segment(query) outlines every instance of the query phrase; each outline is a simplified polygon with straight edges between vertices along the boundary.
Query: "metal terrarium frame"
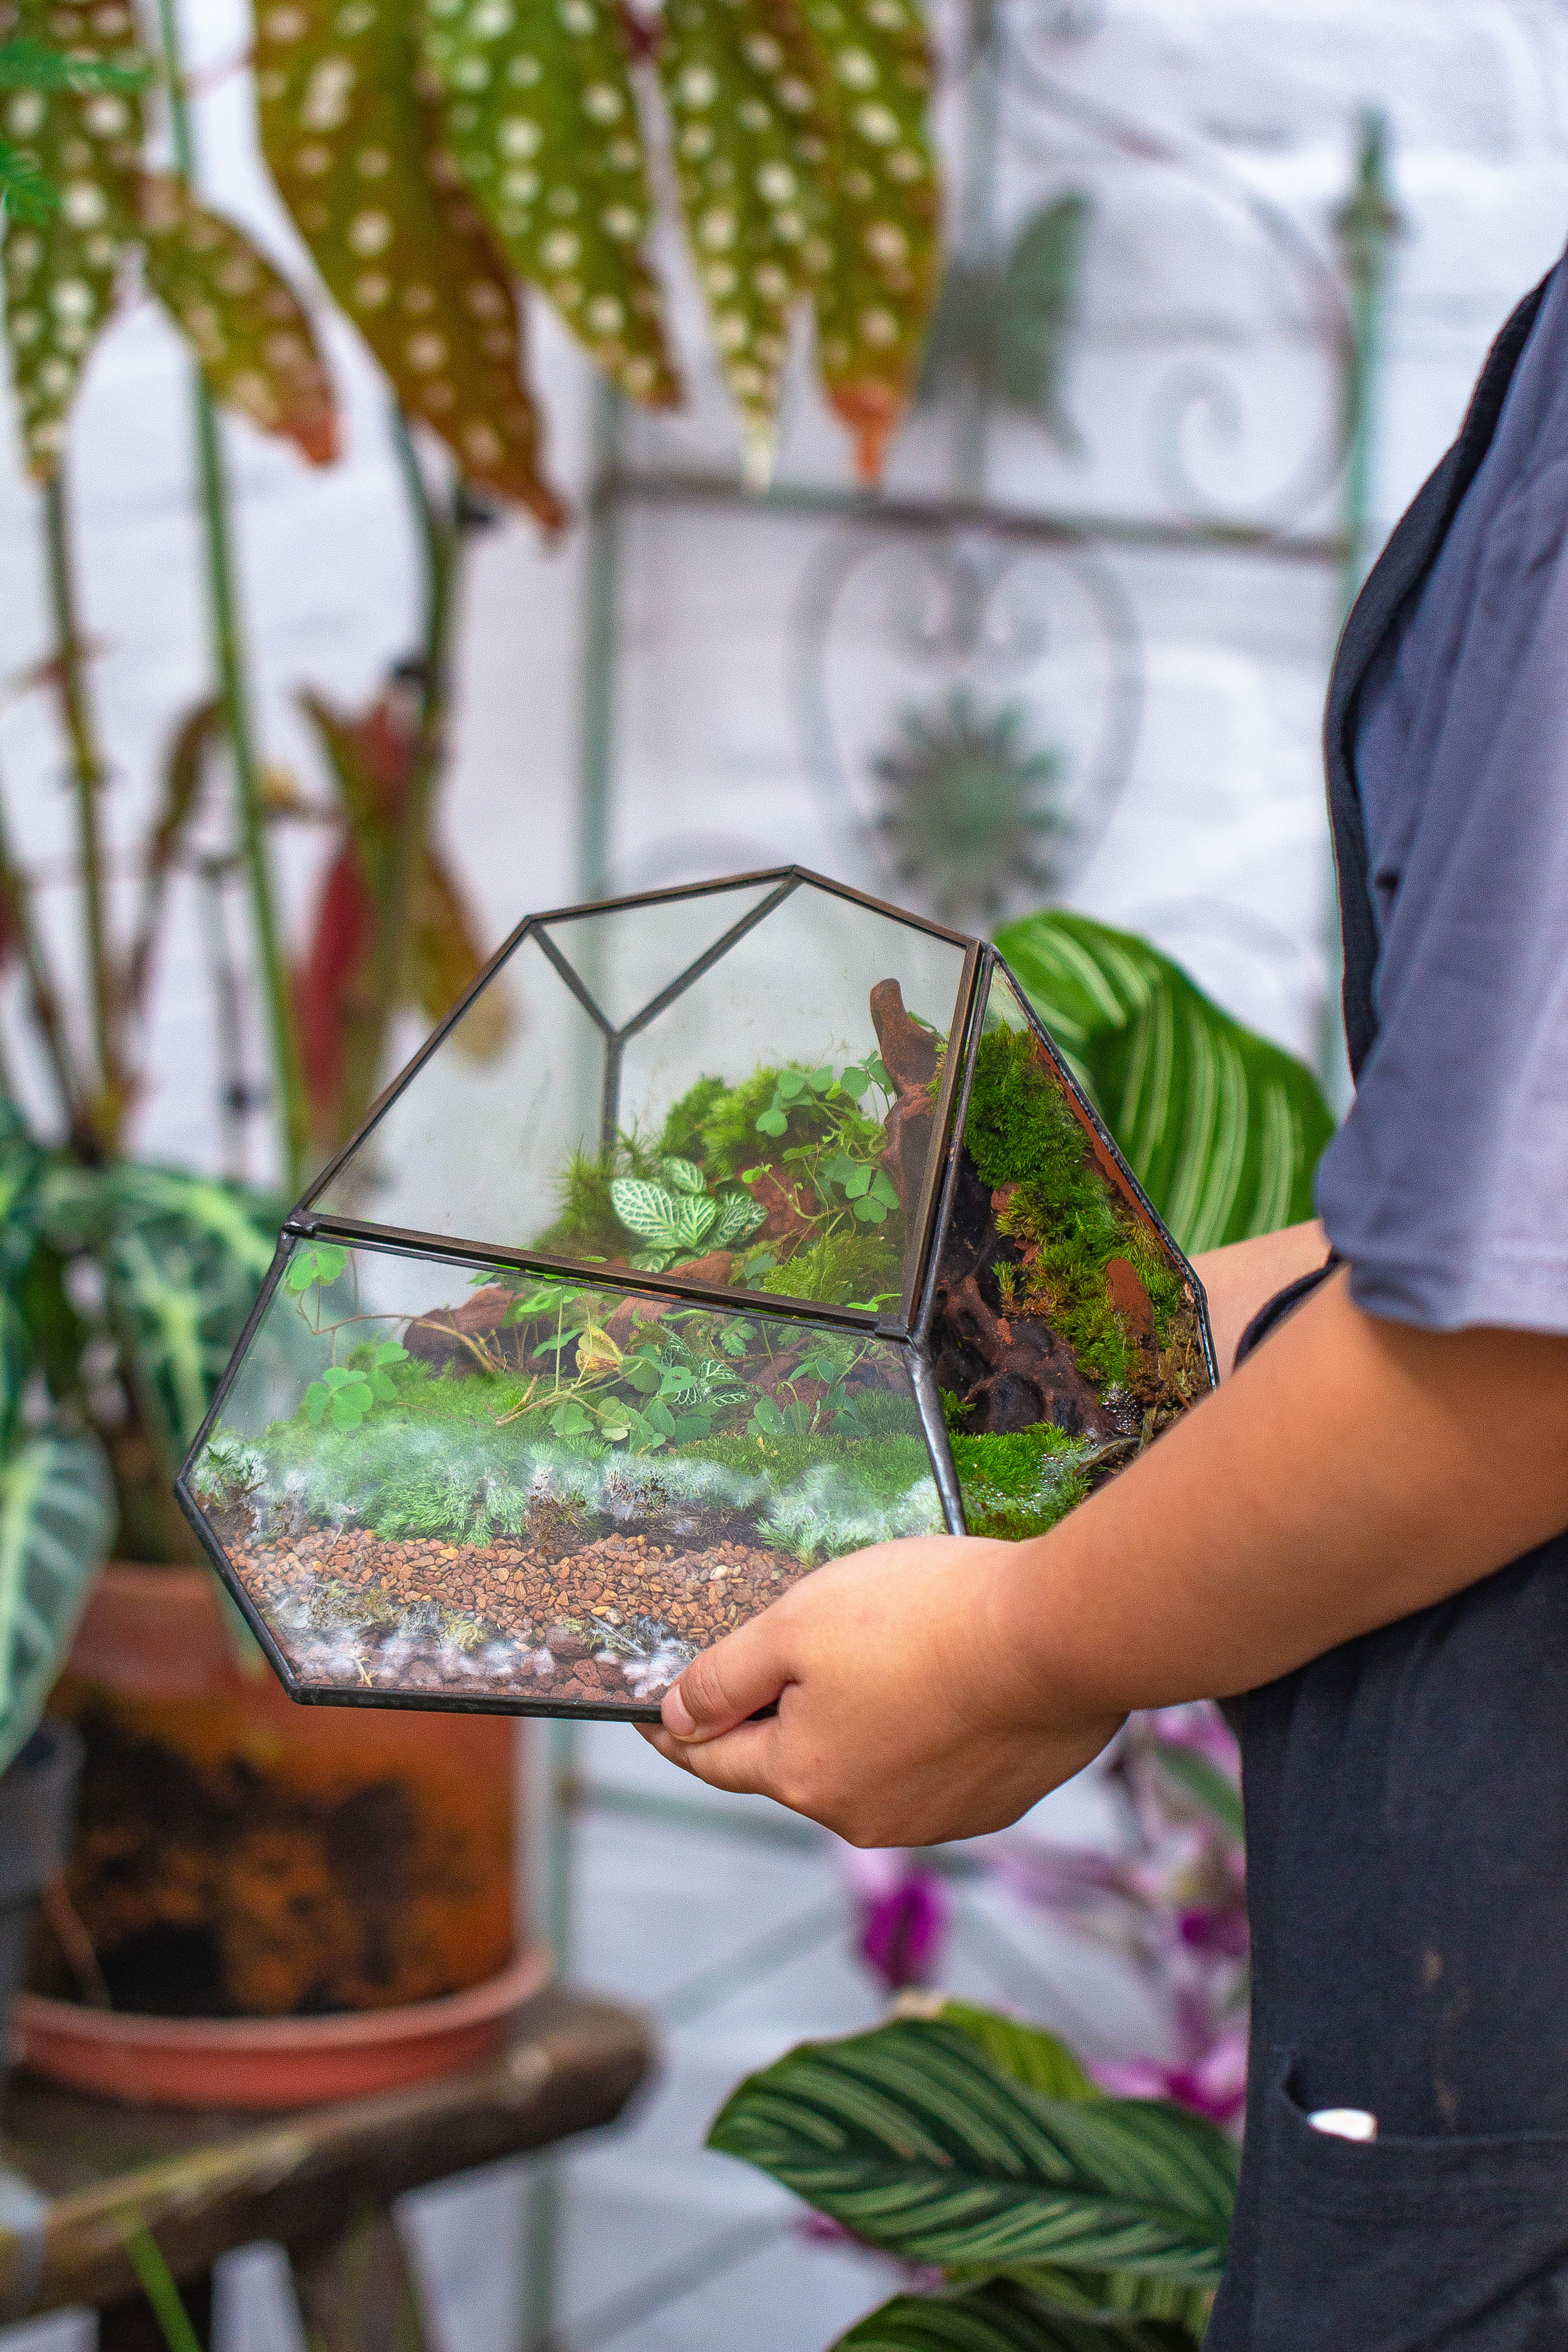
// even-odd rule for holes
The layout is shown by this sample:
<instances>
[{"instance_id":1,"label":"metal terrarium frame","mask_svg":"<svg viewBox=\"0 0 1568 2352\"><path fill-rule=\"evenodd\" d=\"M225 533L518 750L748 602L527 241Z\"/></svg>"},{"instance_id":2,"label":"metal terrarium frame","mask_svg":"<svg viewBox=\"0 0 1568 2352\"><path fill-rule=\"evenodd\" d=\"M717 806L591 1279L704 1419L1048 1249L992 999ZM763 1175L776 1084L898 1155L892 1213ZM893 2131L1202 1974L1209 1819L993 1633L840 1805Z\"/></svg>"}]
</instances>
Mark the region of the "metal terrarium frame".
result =
<instances>
[{"instance_id":1,"label":"metal terrarium frame","mask_svg":"<svg viewBox=\"0 0 1568 2352\"><path fill-rule=\"evenodd\" d=\"M290 1696L302 1703L557 1716L560 1703L505 1694L325 1686L300 1675L211 1526L192 1479L299 1243L323 1242L392 1257L492 1272L568 1277L624 1297L649 1296L699 1310L722 1306L776 1323L808 1324L893 1344L905 1366L945 1526L954 1535L969 1531L931 1349L942 1239L954 1196L977 1047L995 976L1004 975L1023 1018L1131 1198L1162 1233L1156 1211L994 948L805 868L792 866L547 911L520 925L287 1218L268 1276L176 1484L178 1496L204 1549ZM621 1133L620 1092L624 1048L803 887L963 950L918 1202L906 1239L901 1293L894 1314L730 1286L721 1292L673 1273L619 1269L569 1255L403 1227L316 1207L484 991L528 941L533 940L589 1016L604 1045L598 1125L605 1154ZM763 891L739 918L625 1020L615 1022L587 979L551 935L552 927L731 893L739 888ZM1208 1379L1218 1380L1201 1283L1168 1234L1165 1241L1190 1286ZM659 1706L573 1701L573 1719L658 1720Z\"/></svg>"}]
</instances>

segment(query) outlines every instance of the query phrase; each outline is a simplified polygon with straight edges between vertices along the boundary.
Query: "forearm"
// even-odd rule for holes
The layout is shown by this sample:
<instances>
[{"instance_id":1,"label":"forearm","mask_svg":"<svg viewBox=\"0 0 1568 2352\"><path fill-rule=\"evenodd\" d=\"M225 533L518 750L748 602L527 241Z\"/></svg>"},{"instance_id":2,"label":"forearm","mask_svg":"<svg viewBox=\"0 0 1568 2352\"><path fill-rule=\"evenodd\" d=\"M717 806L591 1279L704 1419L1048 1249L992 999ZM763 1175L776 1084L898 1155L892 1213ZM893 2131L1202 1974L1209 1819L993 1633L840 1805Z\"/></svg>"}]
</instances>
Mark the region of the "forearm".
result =
<instances>
[{"instance_id":1,"label":"forearm","mask_svg":"<svg viewBox=\"0 0 1568 2352\"><path fill-rule=\"evenodd\" d=\"M1221 1380L1227 1379L1233 1368L1237 1345L1249 1322L1268 1300L1281 1289L1326 1263L1330 1243L1320 1222L1313 1220L1202 1254L1193 1263L1205 1291Z\"/></svg>"},{"instance_id":2,"label":"forearm","mask_svg":"<svg viewBox=\"0 0 1568 2352\"><path fill-rule=\"evenodd\" d=\"M1447 1596L1568 1525L1568 1340L1515 1331L1423 1332L1363 1315L1341 1273L1297 1312L1220 1391L1047 1537L1022 1548L997 1599L1021 1629L1016 1673L1067 1706L1096 1714L1246 1690L1342 1642Z\"/></svg>"}]
</instances>

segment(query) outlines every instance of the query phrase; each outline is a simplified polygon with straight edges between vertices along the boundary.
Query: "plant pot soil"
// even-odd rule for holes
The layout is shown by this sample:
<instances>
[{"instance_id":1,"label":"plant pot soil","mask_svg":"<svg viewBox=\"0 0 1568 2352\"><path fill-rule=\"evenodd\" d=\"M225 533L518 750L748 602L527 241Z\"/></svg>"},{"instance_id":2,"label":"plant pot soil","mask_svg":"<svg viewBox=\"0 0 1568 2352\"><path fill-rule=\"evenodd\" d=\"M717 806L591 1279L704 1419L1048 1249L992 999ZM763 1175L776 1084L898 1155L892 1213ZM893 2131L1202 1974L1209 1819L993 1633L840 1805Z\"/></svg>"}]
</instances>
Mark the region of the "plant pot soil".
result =
<instances>
[{"instance_id":1,"label":"plant pot soil","mask_svg":"<svg viewBox=\"0 0 1568 2352\"><path fill-rule=\"evenodd\" d=\"M26 1966L38 1897L65 1864L82 1753L79 1738L69 1724L47 1718L39 1724L0 1778L0 2071L9 2046L8 2022Z\"/></svg>"},{"instance_id":2,"label":"plant pot soil","mask_svg":"<svg viewBox=\"0 0 1568 2352\"><path fill-rule=\"evenodd\" d=\"M67 1889L105 1980L111 2014L79 2004L89 1993L48 1931L39 1933L29 1990L50 2001L48 2034L28 2028L31 2063L86 2086L83 2058L60 2059L65 2011L74 2011L109 2071L93 2080L112 2092L133 2019L225 2022L219 2043L235 2081L256 2070L237 2056L255 2021L257 2066L295 2046L285 2028L297 2020L357 2031L321 2044L360 2053L363 2087L387 2080L366 2053L382 2038L414 2047L409 2011L510 1981L518 1955L513 1907L513 1748L510 1726L489 1717L298 1708L256 1654L243 1655L209 1571L112 1566L96 1585L54 1703L81 1731L86 1757ZM396 2079L471 2062L474 2044L458 2034L444 2057Z\"/></svg>"},{"instance_id":3,"label":"plant pot soil","mask_svg":"<svg viewBox=\"0 0 1568 2352\"><path fill-rule=\"evenodd\" d=\"M455 1994L388 2010L319 2018L176 2019L105 2011L24 1991L16 2000L12 2024L18 2058L36 2071L94 2095L154 2105L273 2110L373 2095L479 2065L505 2046L516 2013L543 1985L550 1967L548 1951L536 1944L487 1983Z\"/></svg>"}]
</instances>

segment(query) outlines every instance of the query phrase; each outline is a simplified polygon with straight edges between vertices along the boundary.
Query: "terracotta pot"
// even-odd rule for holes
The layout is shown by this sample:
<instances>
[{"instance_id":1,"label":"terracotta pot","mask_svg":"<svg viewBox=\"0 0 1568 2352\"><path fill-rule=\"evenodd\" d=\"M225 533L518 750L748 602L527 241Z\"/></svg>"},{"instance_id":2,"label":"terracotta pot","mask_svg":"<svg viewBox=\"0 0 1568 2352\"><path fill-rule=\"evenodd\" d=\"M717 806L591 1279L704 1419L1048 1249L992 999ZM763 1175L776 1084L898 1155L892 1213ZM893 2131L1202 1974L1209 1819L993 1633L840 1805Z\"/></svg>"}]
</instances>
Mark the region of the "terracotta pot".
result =
<instances>
[{"instance_id":1,"label":"terracotta pot","mask_svg":"<svg viewBox=\"0 0 1568 2352\"><path fill-rule=\"evenodd\" d=\"M542 1977L542 1962L519 1950L514 1916L513 1725L499 1717L297 1706L237 1636L208 1570L112 1566L102 1572L52 1704L80 1728L86 1750L68 1892L103 1975L112 2011L78 2005L92 1990L61 1948L44 1939L25 2014L30 2063L76 2084L129 2095L272 2105L376 2087L474 2062L476 2035L500 2040L508 2012ZM142 2088L153 2051L168 2061L161 2092ZM288 2086L262 2096L268 2066Z\"/></svg>"},{"instance_id":2,"label":"terracotta pot","mask_svg":"<svg viewBox=\"0 0 1568 2352\"><path fill-rule=\"evenodd\" d=\"M53 2079L96 2095L138 2104L266 2110L363 2097L478 2065L503 2047L514 2012L541 1989L549 1972L549 1955L535 1945L487 1984L453 1995L389 2010L319 2018L174 2019L100 2011L35 1994L18 1994L11 2016L16 2058Z\"/></svg>"}]
</instances>

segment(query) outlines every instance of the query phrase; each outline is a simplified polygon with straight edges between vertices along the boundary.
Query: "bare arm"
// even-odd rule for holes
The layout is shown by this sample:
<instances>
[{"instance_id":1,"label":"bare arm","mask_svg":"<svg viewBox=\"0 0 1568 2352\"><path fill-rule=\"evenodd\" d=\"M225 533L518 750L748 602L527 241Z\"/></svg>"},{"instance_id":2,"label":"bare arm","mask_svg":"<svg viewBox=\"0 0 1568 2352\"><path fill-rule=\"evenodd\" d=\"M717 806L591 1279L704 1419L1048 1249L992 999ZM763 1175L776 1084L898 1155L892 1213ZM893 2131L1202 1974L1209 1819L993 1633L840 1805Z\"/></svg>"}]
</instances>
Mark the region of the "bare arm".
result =
<instances>
[{"instance_id":1,"label":"bare arm","mask_svg":"<svg viewBox=\"0 0 1568 2352\"><path fill-rule=\"evenodd\" d=\"M1194 1260L1194 1267L1205 1287L1221 1379L1228 1378L1233 1368L1237 1345L1249 1322L1266 1302L1279 1291L1326 1263L1330 1242L1321 1223L1314 1220L1202 1254Z\"/></svg>"},{"instance_id":2,"label":"bare arm","mask_svg":"<svg viewBox=\"0 0 1568 2352\"><path fill-rule=\"evenodd\" d=\"M666 1701L664 1727L648 1734L664 1754L717 1787L765 1792L867 1845L931 1842L1002 1827L1095 1755L1129 1709L1250 1688L1352 1637L1447 1597L1568 1525L1568 1339L1490 1329L1436 1335L1368 1317L1354 1306L1344 1274L1331 1279L1220 1391L1047 1537L1019 1545L940 1536L883 1546L825 1568L693 1664ZM777 1717L759 1724L744 1718L776 1698Z\"/></svg>"}]
</instances>

